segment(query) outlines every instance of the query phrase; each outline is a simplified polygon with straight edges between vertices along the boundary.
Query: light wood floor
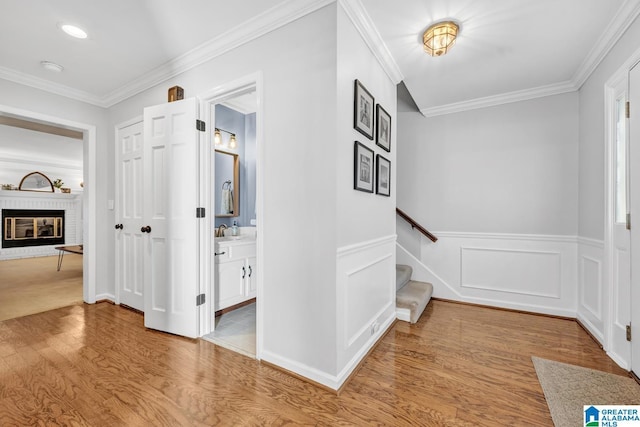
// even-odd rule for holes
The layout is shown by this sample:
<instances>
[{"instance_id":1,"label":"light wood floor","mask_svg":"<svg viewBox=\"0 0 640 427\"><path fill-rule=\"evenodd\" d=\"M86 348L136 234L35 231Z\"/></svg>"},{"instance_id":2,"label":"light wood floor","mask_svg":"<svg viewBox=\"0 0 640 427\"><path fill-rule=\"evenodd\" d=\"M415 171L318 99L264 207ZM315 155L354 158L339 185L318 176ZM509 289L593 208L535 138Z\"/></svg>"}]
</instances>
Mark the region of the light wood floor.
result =
<instances>
[{"instance_id":1,"label":"light wood floor","mask_svg":"<svg viewBox=\"0 0 640 427\"><path fill-rule=\"evenodd\" d=\"M83 302L82 256L73 254L65 254L61 270L57 271L57 256L19 259L14 260L0 261L0 320L4 320L27 315Z\"/></svg>"},{"instance_id":2,"label":"light wood floor","mask_svg":"<svg viewBox=\"0 0 640 427\"><path fill-rule=\"evenodd\" d=\"M30 316L0 322L0 425L186 426L219 425L378 425L401 426L417 425L468 426L552 426L552 422L530 358L532 355L625 375L575 322L438 301L432 301L416 326L398 322L383 339L339 396L246 357L203 340L191 340L144 329L142 315L110 304L78 305Z\"/></svg>"}]
</instances>

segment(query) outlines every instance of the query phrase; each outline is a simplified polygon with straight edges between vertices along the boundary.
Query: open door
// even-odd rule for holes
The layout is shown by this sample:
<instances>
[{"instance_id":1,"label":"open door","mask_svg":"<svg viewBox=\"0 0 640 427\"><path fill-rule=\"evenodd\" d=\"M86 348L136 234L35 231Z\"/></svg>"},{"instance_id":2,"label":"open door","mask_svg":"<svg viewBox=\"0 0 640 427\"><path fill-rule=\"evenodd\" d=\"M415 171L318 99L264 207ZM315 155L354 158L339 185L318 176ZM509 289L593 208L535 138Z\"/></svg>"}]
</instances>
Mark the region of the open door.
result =
<instances>
[{"instance_id":1,"label":"open door","mask_svg":"<svg viewBox=\"0 0 640 427\"><path fill-rule=\"evenodd\" d=\"M629 72L629 98L630 112L629 128L630 182L630 211L632 216L631 231L631 299L630 303L631 309L631 370L640 378L640 308L640 262L640 65L636 64Z\"/></svg>"},{"instance_id":2,"label":"open door","mask_svg":"<svg viewBox=\"0 0 640 427\"><path fill-rule=\"evenodd\" d=\"M179 335L195 338L199 333L198 303L199 279L199 226L197 217L199 176L198 155L199 132L196 124L198 113L196 99L193 98L145 108L144 113L144 220L141 229L145 236L144 255L144 322L146 327Z\"/></svg>"}]
</instances>

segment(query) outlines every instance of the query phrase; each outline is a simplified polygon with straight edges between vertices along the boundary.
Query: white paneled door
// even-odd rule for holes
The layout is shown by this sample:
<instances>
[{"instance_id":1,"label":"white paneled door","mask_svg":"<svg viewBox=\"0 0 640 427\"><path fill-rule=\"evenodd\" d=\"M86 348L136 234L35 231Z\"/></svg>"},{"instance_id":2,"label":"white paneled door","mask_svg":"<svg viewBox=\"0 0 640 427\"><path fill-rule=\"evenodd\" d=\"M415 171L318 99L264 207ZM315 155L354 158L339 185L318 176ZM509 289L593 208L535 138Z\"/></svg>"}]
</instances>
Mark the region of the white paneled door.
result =
<instances>
[{"instance_id":1,"label":"white paneled door","mask_svg":"<svg viewBox=\"0 0 640 427\"><path fill-rule=\"evenodd\" d=\"M116 174L117 189L116 222L115 226L116 240L116 278L118 290L118 298L116 302L143 311L144 305L143 290L144 286L143 275L143 234L141 230L143 223L143 122L140 121L118 128L116 140L117 169Z\"/></svg>"},{"instance_id":2,"label":"white paneled door","mask_svg":"<svg viewBox=\"0 0 640 427\"><path fill-rule=\"evenodd\" d=\"M630 354L631 348L627 338L627 328L630 322L631 260L630 240L631 236L628 220L629 206L629 156L628 121L626 115L626 103L628 99L627 82L624 78L615 88L615 97L612 112L613 134L613 149L611 153L611 175L612 211L610 217L612 221L611 228L611 251L610 260L612 276L612 287L610 307L610 351L622 362L630 365Z\"/></svg>"},{"instance_id":3,"label":"white paneled door","mask_svg":"<svg viewBox=\"0 0 640 427\"><path fill-rule=\"evenodd\" d=\"M630 303L632 340L631 345L631 370L640 377L640 65L636 65L629 73L629 90L630 112L629 128L630 182L630 210L632 215L631 238L631 266L631 299Z\"/></svg>"},{"instance_id":4,"label":"white paneled door","mask_svg":"<svg viewBox=\"0 0 640 427\"><path fill-rule=\"evenodd\" d=\"M197 111L196 99L193 98L145 108L144 113L144 216L142 228L145 243L144 252L144 321L146 327L188 337L198 337L198 316L197 297L199 286L198 238L199 226L196 214L199 181L198 154L199 132L196 127Z\"/></svg>"}]
</instances>

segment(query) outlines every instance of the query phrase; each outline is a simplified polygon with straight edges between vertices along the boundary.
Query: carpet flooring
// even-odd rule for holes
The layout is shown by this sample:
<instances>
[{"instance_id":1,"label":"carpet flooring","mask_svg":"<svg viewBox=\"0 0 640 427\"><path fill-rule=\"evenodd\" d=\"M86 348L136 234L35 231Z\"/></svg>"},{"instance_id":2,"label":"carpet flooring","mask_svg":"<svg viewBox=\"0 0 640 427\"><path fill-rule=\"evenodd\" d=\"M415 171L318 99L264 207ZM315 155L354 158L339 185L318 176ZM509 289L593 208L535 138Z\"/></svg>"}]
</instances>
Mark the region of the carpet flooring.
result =
<instances>
[{"instance_id":1,"label":"carpet flooring","mask_svg":"<svg viewBox=\"0 0 640 427\"><path fill-rule=\"evenodd\" d=\"M0 321L25 316L83 302L83 273L82 256L73 254L65 254L61 270L57 271L57 256L19 259L14 260L0 261Z\"/></svg>"},{"instance_id":2,"label":"carpet flooring","mask_svg":"<svg viewBox=\"0 0 640 427\"><path fill-rule=\"evenodd\" d=\"M547 402L555 427L570 427L584 425L583 405L640 405L640 386L632 378L568 364L535 357L531 357Z\"/></svg>"}]
</instances>

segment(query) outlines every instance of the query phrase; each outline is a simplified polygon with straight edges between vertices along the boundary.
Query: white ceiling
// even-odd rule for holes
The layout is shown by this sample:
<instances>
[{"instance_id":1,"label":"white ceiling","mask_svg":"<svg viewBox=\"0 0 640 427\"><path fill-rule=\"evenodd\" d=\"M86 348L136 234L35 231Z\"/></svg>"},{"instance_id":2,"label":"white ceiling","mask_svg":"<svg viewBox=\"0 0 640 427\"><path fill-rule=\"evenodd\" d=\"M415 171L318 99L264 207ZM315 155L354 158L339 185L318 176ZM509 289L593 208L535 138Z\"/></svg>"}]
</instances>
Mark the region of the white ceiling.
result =
<instances>
[{"instance_id":1,"label":"white ceiling","mask_svg":"<svg viewBox=\"0 0 640 427\"><path fill-rule=\"evenodd\" d=\"M640 12L640 0L340 0L396 83L403 79L420 110L429 115L577 89L607 51L608 42L615 41ZM248 0L238 1L208 0L0 0L0 77L99 105L110 106L134 94L331 2L327 0ZM448 55L433 59L422 50L421 35L429 24L447 18L461 23L460 39ZM57 28L63 23L74 23L89 32L88 40L73 39ZM58 63L64 67L63 73L53 73L39 67L42 60Z\"/></svg>"}]
</instances>

